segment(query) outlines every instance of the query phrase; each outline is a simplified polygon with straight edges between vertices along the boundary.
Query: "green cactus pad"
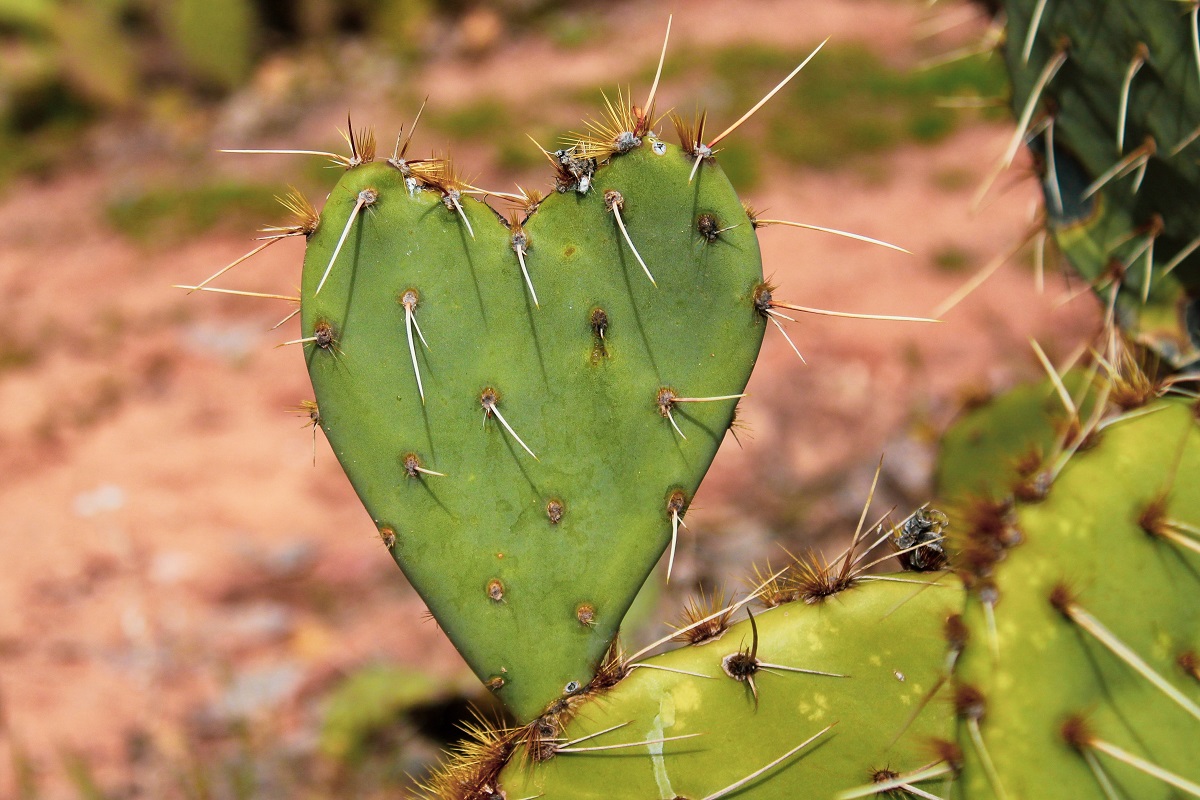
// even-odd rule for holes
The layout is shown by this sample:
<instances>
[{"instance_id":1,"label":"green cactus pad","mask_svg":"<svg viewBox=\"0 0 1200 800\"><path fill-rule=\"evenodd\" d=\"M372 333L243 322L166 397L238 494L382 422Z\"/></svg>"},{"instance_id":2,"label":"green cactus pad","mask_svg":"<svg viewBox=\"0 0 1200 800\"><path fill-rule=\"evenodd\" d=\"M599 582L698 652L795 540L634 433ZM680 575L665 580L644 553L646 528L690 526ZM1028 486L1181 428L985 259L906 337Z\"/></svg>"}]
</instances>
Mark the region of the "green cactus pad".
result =
<instances>
[{"instance_id":1,"label":"green cactus pad","mask_svg":"<svg viewBox=\"0 0 1200 800\"><path fill-rule=\"evenodd\" d=\"M842 677L797 673L762 666L756 677L757 703L747 683L728 677L722 661L752 648L753 633L748 620L732 626L718 639L677 649L649 660L614 687L600 691L573 708L574 718L561 735L569 742L621 725L566 749L635 742L698 734L693 738L620 749L560 753L535 764L520 749L498 780L508 798L538 797L607 800L618 797L701 800L744 779L823 731L820 737L736 790L738 800L832 798L838 791L868 785L885 770L905 775L938 759L930 742L952 736L953 716L943 699L925 702L939 684L945 665L942 630L947 618L961 609L962 595L957 583L942 574L865 582L817 604L795 601L755 615L758 661L846 675ZM921 786L940 789L940 779Z\"/></svg>"},{"instance_id":2,"label":"green cactus pad","mask_svg":"<svg viewBox=\"0 0 1200 800\"><path fill-rule=\"evenodd\" d=\"M1100 749L1111 744L1195 784L1200 780L1200 690L1195 661L1200 644L1200 537L1200 430L1193 406L1175 401L1159 401L1093 434L1056 477L1041 502L993 505L976 516L976 528L966 533L967 549L995 549L995 558L956 557L972 588L964 619L972 635L956 670L961 749L964 753L963 796L973 799L1106 798L1108 780L1121 797L1148 800L1181 797L1186 794ZM1117 655L1122 646L1134 657Z\"/></svg>"},{"instance_id":3,"label":"green cactus pad","mask_svg":"<svg viewBox=\"0 0 1200 800\"><path fill-rule=\"evenodd\" d=\"M981 407L968 410L946 431L941 440L935 474L936 493L940 504L958 509L970 498L1002 499L1012 494L1026 481L1036 481L1045 459L1062 435L1071 417L1050 380L1016 387L989 401ZM1077 399L1087 378L1083 370L1075 370L1062 377L1064 387ZM1091 398L1083 398L1080 403L1080 414L1086 418L1091 413Z\"/></svg>"},{"instance_id":4,"label":"green cactus pad","mask_svg":"<svg viewBox=\"0 0 1200 800\"><path fill-rule=\"evenodd\" d=\"M1200 51L1193 10L1183 3L1150 1L1099 4L1091 0L1006 0L1008 28L1004 55L1013 83L1013 107L1019 116L1029 108L1032 125L1043 131L1029 141L1041 165L1049 228L1074 268L1095 286L1107 303L1114 278L1121 287L1116 304L1119 323L1175 366L1184 366L1200 358L1200 166L1200 139L1195 138L1200 122ZM1088 197L1087 189L1121 163L1116 175ZM1064 52L1067 56L1055 74L1048 70Z\"/></svg>"},{"instance_id":5,"label":"green cactus pad","mask_svg":"<svg viewBox=\"0 0 1200 800\"><path fill-rule=\"evenodd\" d=\"M687 403L687 399L741 394L760 348L765 324L753 301L763 275L757 239L739 200L718 166L707 162L689 184L692 161L678 148L649 137L597 170L586 193L569 189L552 195L522 222L520 242L494 211L464 194L456 200L420 185L390 163L366 163L349 170L331 193L306 254L302 293L304 344L324 432L395 558L470 666L522 720L537 716L548 703L590 680L632 599L672 538L673 515L682 516L730 424L736 399ZM528 289L516 249L520 248L539 306ZM623 223L646 268L621 233Z\"/></svg>"}]
</instances>

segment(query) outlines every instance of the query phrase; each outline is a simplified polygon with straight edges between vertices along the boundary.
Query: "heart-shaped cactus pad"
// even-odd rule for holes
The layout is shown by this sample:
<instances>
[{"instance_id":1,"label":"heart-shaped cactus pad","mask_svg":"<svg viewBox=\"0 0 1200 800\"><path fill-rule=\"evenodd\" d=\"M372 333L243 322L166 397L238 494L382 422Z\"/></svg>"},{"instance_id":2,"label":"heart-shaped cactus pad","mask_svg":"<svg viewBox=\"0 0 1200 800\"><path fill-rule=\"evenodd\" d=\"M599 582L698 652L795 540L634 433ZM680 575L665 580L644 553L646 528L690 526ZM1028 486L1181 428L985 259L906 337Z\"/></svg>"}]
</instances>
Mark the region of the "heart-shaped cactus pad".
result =
<instances>
[{"instance_id":1,"label":"heart-shaped cactus pad","mask_svg":"<svg viewBox=\"0 0 1200 800\"><path fill-rule=\"evenodd\" d=\"M445 162L365 161L349 168L330 195L308 243L302 286L302 327L320 424L394 558L475 672L522 721L538 716L549 704L585 687L614 637L626 610L671 540L734 415L764 336L766 295L755 229L729 181L710 157L698 166L686 150L645 134L624 134L609 153L584 155L576 149L555 154L559 190L508 222L458 182Z\"/></svg>"}]
</instances>

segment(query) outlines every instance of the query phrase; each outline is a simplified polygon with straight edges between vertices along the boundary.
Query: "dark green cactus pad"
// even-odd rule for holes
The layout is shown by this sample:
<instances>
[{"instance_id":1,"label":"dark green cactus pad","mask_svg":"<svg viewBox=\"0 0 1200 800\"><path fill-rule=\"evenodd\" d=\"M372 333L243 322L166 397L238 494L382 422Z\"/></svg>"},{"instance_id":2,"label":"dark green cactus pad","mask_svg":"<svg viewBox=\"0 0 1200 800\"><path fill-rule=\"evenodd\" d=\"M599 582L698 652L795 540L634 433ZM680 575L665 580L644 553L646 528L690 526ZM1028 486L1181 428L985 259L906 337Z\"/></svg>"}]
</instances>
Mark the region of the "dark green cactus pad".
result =
<instances>
[{"instance_id":1,"label":"dark green cactus pad","mask_svg":"<svg viewBox=\"0 0 1200 800\"><path fill-rule=\"evenodd\" d=\"M1161 400L1091 434L1050 485L1041 501L981 504L954 560L970 585L965 620L971 636L956 668L956 705L965 766L961 779L963 797L1026 800L1037 798L1172 798L1191 796L1177 783L1151 776L1112 751L1114 746L1195 786L1200 780L1200 685L1196 658L1200 637L1200 435L1194 405Z\"/></svg>"},{"instance_id":2,"label":"dark green cactus pad","mask_svg":"<svg viewBox=\"0 0 1200 800\"><path fill-rule=\"evenodd\" d=\"M1195 25L1195 8L1179 2L1096 2L1092 0L1006 0L1008 27L1004 55L1013 82L1013 108L1037 133L1029 138L1042 174L1049 229L1074 268L1109 302L1114 281L1120 287L1115 306L1119 324L1178 368L1200 359L1200 154L1200 52ZM1115 169L1117 174L1088 196L1088 189Z\"/></svg>"},{"instance_id":3,"label":"dark green cactus pad","mask_svg":"<svg viewBox=\"0 0 1200 800\"><path fill-rule=\"evenodd\" d=\"M760 348L765 325L753 302L763 276L757 239L739 200L720 168L709 161L689 184L692 161L678 148L647 136L640 145L597 170L587 193L570 190L551 195L523 221L521 250L540 308L527 289L510 230L490 208L462 194L458 210L444 190L421 188L390 163L366 163L348 170L330 195L306 254L302 292L304 344L325 434L396 560L473 670L522 720L537 716L548 703L588 682L634 596L672 537L673 516L683 515L731 421L736 400L686 403L687 399L741 394ZM622 194L616 208L655 285L621 233L610 189Z\"/></svg>"},{"instance_id":4,"label":"dark green cactus pad","mask_svg":"<svg viewBox=\"0 0 1200 800\"><path fill-rule=\"evenodd\" d=\"M906 775L939 759L931 742L953 736L953 714L944 699L926 702L944 676L943 626L961 607L962 591L942 574L863 582L816 605L797 600L755 615L758 660L765 662L756 677L757 702L748 684L730 677L722 666L727 658L751 650L756 636L748 620L729 627L719 639L677 649L651 659L612 688L600 690L573 708L574 717L560 737L566 743L619 726L539 761L519 748L497 782L508 798L679 798L701 800L726 790L774 762L778 762L729 794L743 800L827 798L894 773ZM699 736L634 747L574 753L571 749L649 741L691 734ZM806 674L770 668L769 663L841 674L847 677ZM938 791L941 778L919 785Z\"/></svg>"}]
</instances>

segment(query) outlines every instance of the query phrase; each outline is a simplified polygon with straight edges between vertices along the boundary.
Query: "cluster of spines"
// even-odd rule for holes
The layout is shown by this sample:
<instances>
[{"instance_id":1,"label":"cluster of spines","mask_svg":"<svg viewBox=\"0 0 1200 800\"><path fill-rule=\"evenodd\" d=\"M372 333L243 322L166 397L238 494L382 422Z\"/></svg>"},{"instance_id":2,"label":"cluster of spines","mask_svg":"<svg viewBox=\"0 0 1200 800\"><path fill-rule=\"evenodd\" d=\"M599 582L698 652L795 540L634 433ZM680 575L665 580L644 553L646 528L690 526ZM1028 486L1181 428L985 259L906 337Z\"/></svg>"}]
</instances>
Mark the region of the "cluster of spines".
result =
<instances>
[{"instance_id":1,"label":"cluster of spines","mask_svg":"<svg viewBox=\"0 0 1200 800\"><path fill-rule=\"evenodd\" d=\"M956 512L964 523L948 537L954 551L953 564L967 588L977 588L985 599L990 592L992 572L1008 550L1020 544L1024 537L1015 520L1014 504L1044 501L1061 471L1075 454L1097 446L1106 428L1144 413L1143 408L1165 396L1187 397L1196 395L1185 387L1196 378L1161 375L1140 356L1138 350L1110 327L1103 337L1108 347L1105 355L1092 350L1093 366L1086 371L1082 397L1074 397L1064 382L1064 376L1050 363L1036 342L1031 343L1066 414L1056 424L1058 433L1049 453L1035 447L1015 455L1016 479L1007 487L992 487L993 495L975 495L964 498ZM1152 508L1143 515L1143 526L1151 525Z\"/></svg>"},{"instance_id":2,"label":"cluster of spines","mask_svg":"<svg viewBox=\"0 0 1200 800\"><path fill-rule=\"evenodd\" d=\"M464 737L447 755L438 769L418 784L418 788L426 797L438 800L491 800L500 796L498 780L500 773L511 758L517 739L514 730L478 716L475 721L462 725Z\"/></svg>"}]
</instances>

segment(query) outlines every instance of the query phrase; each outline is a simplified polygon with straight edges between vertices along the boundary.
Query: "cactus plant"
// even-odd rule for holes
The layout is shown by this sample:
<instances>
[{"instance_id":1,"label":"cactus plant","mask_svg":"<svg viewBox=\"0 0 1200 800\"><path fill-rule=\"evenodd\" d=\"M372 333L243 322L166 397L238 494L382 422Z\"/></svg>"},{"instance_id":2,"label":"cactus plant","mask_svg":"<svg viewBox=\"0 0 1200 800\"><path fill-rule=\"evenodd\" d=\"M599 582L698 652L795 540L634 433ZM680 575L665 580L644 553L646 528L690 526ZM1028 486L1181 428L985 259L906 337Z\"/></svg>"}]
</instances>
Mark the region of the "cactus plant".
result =
<instances>
[{"instance_id":1,"label":"cactus plant","mask_svg":"<svg viewBox=\"0 0 1200 800\"><path fill-rule=\"evenodd\" d=\"M763 278L755 231L758 227L714 160L715 146L743 120L705 143L703 114L694 124L675 117L681 147L653 133L656 79L643 107L619 98L564 149L544 153L555 169L555 194L507 196L518 208L508 221L472 196L483 192L459 179L448 159L408 159L409 139L398 142L391 158L376 162L374 135L348 126L349 157L332 156L347 168L319 216L299 199L290 202L301 223L275 232L268 242L303 233L308 240L301 297L302 344L316 394L317 418L394 557L478 676L522 720L534 719L551 703L589 683L638 589L669 544L668 579L676 540L692 496L730 425L770 319L779 327L780 307L811 310L779 301ZM763 103L801 71L808 58L763 99Z\"/></svg>"},{"instance_id":2,"label":"cactus plant","mask_svg":"<svg viewBox=\"0 0 1200 800\"><path fill-rule=\"evenodd\" d=\"M1195 369L1200 341L1198 324L1200 222L1194 214L1200 190L1192 148L1200 131L1200 30L1196 5L1140 4L1099 6L1072 0L1009 0L1002 4L1009 25L1002 52L1012 80L1018 127L1003 163L1010 163L1022 139L1030 144L1041 177L1047 227L1069 262L1105 301L1111 327L1098 364L1109 374L1097 404L1133 411L1104 421L1075 410L1066 392L1053 438L987 413L980 426L998 440L1024 435L1042 440L1043 448L1025 449L1024 466L973 498L961 495L956 566L970 591L965 620L975 635L959 664L955 701L964 749L964 793L971 797L1031 797L1057 786L1056 797L1169 797L1200 794L1194 756L1200 718L1195 669L1196 626L1187 611L1196 599L1197 442L1194 409L1153 400L1173 371ZM1166 362L1161 366L1125 348L1123 335Z\"/></svg>"},{"instance_id":3,"label":"cactus plant","mask_svg":"<svg viewBox=\"0 0 1200 800\"><path fill-rule=\"evenodd\" d=\"M664 798L936 796L932 781L965 798L1067 797L1169 797L1180 791L1200 796L1193 749L1200 720L1196 622L1188 613L1198 595L1200 436L1194 407L1166 395L1176 379L1145 371L1111 328L1092 371L1059 377L981 410L947 438L942 477L949 505L919 508L900 525L871 531L872 548L890 539L910 574L866 576L862 523L849 550L830 565L813 555L767 577L738 604L697 603L680 632L683 648L648 659L623 654L616 639L622 617L651 569L678 536L688 505L733 418L767 325L809 308L780 301L763 275L754 231L765 222L746 209L712 157L726 132L706 140L703 117L675 121L679 147L657 135L652 91L642 107L619 96L604 119L547 156L554 171L555 193L507 195L518 209L508 221L481 201L445 158L408 158L409 140L378 161L372 135L349 127L345 171L320 214L293 197L298 222L270 235L307 237L299 338L317 397L312 410L390 551L481 680L509 707L516 725L482 726L426 788L438 798L655 796ZM1149 192L1129 202L1096 174L1100 150L1089 109L1102 57L1039 44L1049 30L1069 30L1092 17L1066 2L1058 12L1039 0L1018 51L1010 37L1008 58L1043 57L1047 67L1017 80L1022 136L1057 71L1055 113L1045 118L1048 219L1068 256L1149 264L1141 283L1113 282L1115 317L1179 367L1189 359L1187 338L1150 339L1147 325L1154 312L1193 290L1189 240L1200 227L1182 214L1113 245L1108 235L1137 221ZM1122 102L1120 130L1157 131L1165 95ZM1147 151L1126 165L1185 197L1195 184L1184 168L1174 176Z\"/></svg>"}]
</instances>

